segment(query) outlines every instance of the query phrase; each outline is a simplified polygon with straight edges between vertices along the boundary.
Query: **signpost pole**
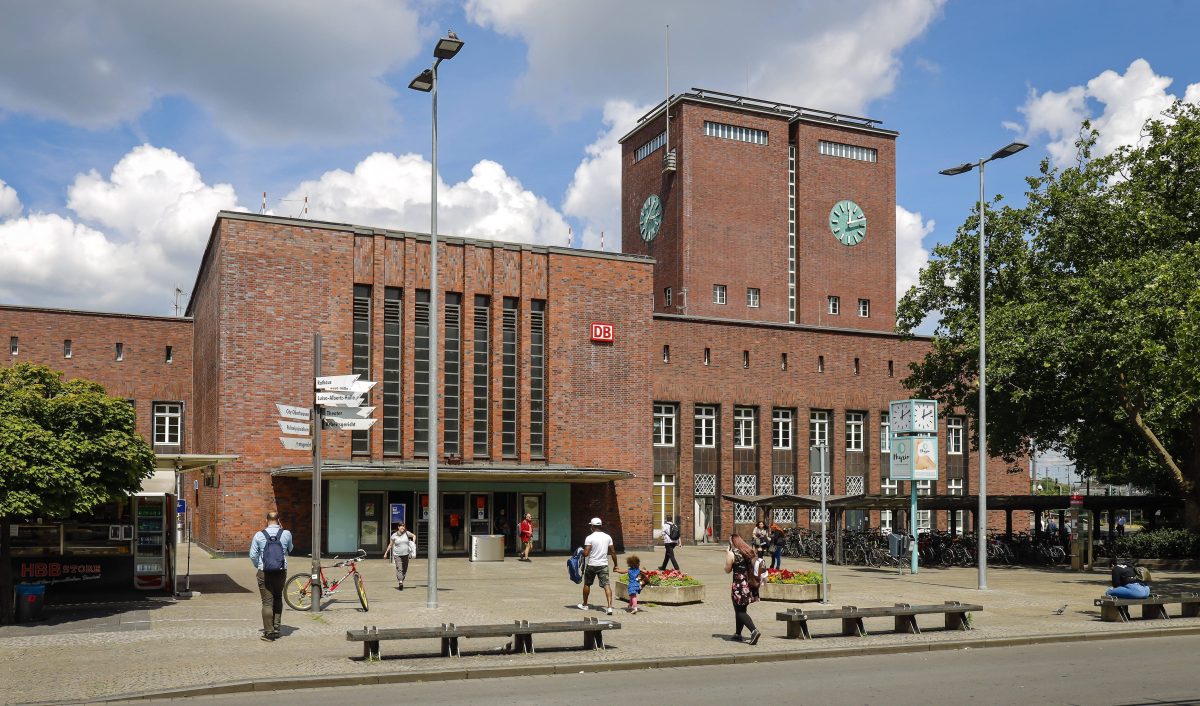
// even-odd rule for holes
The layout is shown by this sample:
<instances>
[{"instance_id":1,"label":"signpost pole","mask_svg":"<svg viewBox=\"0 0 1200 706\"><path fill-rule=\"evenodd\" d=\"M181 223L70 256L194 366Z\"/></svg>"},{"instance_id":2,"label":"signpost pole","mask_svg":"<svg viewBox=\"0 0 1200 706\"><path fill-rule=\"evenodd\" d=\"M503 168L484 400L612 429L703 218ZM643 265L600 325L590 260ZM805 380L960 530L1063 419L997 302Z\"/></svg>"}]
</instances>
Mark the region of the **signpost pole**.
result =
<instances>
[{"instance_id":1,"label":"signpost pole","mask_svg":"<svg viewBox=\"0 0 1200 706\"><path fill-rule=\"evenodd\" d=\"M910 503L909 522L911 538L911 544L910 573L914 575L918 573L918 552L917 509L917 489L915 480L910 480Z\"/></svg>"},{"instance_id":2,"label":"signpost pole","mask_svg":"<svg viewBox=\"0 0 1200 706\"><path fill-rule=\"evenodd\" d=\"M826 506L826 493L829 480L829 470L828 447L823 445L820 449L822 480L820 488L821 492L820 516L822 524L821 547L822 603L828 605L827 547L826 541L828 520Z\"/></svg>"},{"instance_id":3,"label":"signpost pole","mask_svg":"<svg viewBox=\"0 0 1200 706\"><path fill-rule=\"evenodd\" d=\"M313 403L312 407L313 437L312 451L313 455L312 494L312 524L311 611L316 613L321 611L320 563L321 551L321 446L322 418L321 409L316 403L316 379L322 375L322 337L320 333L313 333L313 362L314 370Z\"/></svg>"}]
</instances>

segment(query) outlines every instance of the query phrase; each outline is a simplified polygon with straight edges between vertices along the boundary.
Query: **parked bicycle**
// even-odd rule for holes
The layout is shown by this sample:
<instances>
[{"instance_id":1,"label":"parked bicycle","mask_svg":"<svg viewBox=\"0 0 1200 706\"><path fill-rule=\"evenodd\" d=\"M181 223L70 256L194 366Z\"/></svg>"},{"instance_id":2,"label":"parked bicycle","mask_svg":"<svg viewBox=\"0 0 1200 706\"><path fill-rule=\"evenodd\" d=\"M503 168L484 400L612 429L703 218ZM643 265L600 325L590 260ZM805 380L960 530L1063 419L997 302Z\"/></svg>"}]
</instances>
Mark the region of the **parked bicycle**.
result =
<instances>
[{"instance_id":1,"label":"parked bicycle","mask_svg":"<svg viewBox=\"0 0 1200 706\"><path fill-rule=\"evenodd\" d=\"M356 557L340 561L330 566L320 566L320 589L321 598L326 598L335 594L351 577L361 606L365 613L368 609L368 601L362 576L357 569L357 563L366 558L366 552L360 549ZM311 574L306 572L293 575L287 581L284 594L285 601L291 608L302 611L310 609L312 604L312 582ZM346 573L340 578L331 582L325 576L325 569L346 567Z\"/></svg>"}]
</instances>

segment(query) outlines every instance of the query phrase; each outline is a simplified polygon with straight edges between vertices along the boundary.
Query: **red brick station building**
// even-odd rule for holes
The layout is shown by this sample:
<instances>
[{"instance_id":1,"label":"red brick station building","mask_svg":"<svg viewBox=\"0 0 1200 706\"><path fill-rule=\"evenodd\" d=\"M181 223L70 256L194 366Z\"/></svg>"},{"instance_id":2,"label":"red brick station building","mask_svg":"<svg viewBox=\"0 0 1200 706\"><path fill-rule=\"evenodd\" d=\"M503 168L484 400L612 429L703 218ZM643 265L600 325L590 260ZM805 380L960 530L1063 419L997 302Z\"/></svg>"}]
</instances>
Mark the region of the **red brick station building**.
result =
<instances>
[{"instance_id":1,"label":"red brick station building","mask_svg":"<svg viewBox=\"0 0 1200 706\"><path fill-rule=\"evenodd\" d=\"M654 544L664 517L680 516L686 543L748 531L758 511L722 495L816 494L824 481L830 494L907 495L907 483L888 479L888 401L911 396L900 382L929 341L896 336L895 132L866 119L694 89L657 106L622 141L622 254L449 237L439 238L440 551L465 555L472 534L509 534L524 511L534 513L537 551L566 551L583 537L587 520L599 515L622 547ZM267 509L278 508L304 550L311 535L311 454L282 448L276 403L312 406L313 333L323 334L323 374L357 373L378 383L368 396L378 422L367 432L324 432L323 543L329 552L382 551L393 506L399 506L421 537L428 522L427 475L430 253L429 236L378 228L221 211L214 223L184 318L0 306L0 340L9 340L7 364L30 360L98 381L136 406L140 429L159 455L237 456L235 461L181 470L180 486L194 516L193 538L214 552L243 553ZM940 477L919 494L971 495L974 471L965 417L942 415ZM1027 493L1027 476L990 461L988 491L997 494ZM899 511L867 510L846 513L846 525L899 526ZM809 525L815 510L773 510L780 524ZM920 511L917 526L948 528L950 511ZM811 445L829 446L831 473L824 477L807 452ZM611 327L611 341L593 340L593 323Z\"/></svg>"}]
</instances>

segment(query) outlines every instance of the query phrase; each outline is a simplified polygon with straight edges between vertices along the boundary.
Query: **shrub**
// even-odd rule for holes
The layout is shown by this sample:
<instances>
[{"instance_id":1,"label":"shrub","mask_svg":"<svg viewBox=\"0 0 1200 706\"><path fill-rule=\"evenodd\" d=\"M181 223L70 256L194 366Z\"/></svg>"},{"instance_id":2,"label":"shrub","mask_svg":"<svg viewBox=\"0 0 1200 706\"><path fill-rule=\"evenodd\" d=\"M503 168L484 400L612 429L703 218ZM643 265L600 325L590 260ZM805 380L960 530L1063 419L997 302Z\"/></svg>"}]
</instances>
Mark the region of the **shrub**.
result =
<instances>
[{"instance_id":1,"label":"shrub","mask_svg":"<svg viewBox=\"0 0 1200 706\"><path fill-rule=\"evenodd\" d=\"M767 582L779 584L822 584L822 576L819 572L807 571L797 571L770 569L768 572Z\"/></svg>"},{"instance_id":2,"label":"shrub","mask_svg":"<svg viewBox=\"0 0 1200 706\"><path fill-rule=\"evenodd\" d=\"M642 574L645 578L644 585L653 586L673 586L677 587L688 586L697 586L704 585L701 581L687 574L674 570L664 571L642 570ZM626 574L620 574L616 580L620 583L628 584L628 578Z\"/></svg>"},{"instance_id":3,"label":"shrub","mask_svg":"<svg viewBox=\"0 0 1200 706\"><path fill-rule=\"evenodd\" d=\"M1131 533L1115 538L1110 555L1142 559L1200 559L1200 533L1186 529L1158 529Z\"/></svg>"}]
</instances>

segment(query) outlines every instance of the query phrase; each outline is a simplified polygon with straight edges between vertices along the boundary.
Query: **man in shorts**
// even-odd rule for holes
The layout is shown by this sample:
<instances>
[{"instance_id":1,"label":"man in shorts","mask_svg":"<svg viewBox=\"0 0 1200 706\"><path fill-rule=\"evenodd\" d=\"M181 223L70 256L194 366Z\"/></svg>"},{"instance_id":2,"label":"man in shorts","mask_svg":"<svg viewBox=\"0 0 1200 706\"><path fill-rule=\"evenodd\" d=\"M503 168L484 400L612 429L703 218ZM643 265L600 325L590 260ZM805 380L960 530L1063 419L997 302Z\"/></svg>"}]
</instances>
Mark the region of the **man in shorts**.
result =
<instances>
[{"instance_id":1,"label":"man in shorts","mask_svg":"<svg viewBox=\"0 0 1200 706\"><path fill-rule=\"evenodd\" d=\"M593 518L589 524L591 531L584 543L585 567L583 577L582 602L577 607L582 610L591 610L588 600L592 583L598 580L600 587L604 589L607 602L606 615L613 615L613 595L609 580L608 559L612 558L614 569L617 565L617 558L612 538L601 529L602 523L600 518Z\"/></svg>"}]
</instances>

